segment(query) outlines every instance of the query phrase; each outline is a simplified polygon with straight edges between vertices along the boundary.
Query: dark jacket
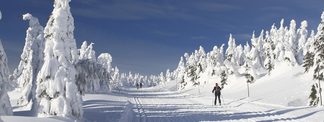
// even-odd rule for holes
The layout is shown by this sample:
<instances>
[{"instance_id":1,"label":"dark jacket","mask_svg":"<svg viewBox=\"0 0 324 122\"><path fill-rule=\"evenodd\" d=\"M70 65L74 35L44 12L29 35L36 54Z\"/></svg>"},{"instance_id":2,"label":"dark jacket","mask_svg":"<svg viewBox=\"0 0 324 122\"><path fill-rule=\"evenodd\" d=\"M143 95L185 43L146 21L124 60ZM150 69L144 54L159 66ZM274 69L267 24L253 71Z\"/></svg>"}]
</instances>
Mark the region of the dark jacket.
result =
<instances>
[{"instance_id":1,"label":"dark jacket","mask_svg":"<svg viewBox=\"0 0 324 122\"><path fill-rule=\"evenodd\" d=\"M221 87L217 86L215 86L212 91L212 93L219 94L221 93Z\"/></svg>"}]
</instances>

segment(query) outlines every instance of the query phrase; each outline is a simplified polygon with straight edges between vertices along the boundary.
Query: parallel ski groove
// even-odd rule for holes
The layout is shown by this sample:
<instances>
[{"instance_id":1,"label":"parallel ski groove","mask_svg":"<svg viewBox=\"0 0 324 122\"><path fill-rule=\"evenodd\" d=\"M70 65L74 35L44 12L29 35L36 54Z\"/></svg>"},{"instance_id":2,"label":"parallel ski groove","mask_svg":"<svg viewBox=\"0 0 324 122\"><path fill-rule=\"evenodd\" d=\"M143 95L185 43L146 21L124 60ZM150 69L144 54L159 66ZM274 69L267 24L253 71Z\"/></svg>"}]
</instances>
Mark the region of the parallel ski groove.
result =
<instances>
[{"instance_id":1,"label":"parallel ski groove","mask_svg":"<svg viewBox=\"0 0 324 122\"><path fill-rule=\"evenodd\" d=\"M139 122L146 122L146 118L147 118L144 108L140 100L140 98L136 97L134 97L134 99L136 106L139 116Z\"/></svg>"}]
</instances>

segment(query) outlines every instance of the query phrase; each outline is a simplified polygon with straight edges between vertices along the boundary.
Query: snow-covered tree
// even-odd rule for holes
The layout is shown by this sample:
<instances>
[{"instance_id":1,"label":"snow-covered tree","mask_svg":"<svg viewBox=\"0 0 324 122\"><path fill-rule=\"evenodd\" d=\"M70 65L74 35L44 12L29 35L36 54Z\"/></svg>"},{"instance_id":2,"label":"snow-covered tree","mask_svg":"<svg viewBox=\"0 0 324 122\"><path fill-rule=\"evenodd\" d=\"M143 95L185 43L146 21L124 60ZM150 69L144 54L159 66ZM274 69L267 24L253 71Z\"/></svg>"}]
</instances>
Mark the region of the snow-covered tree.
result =
<instances>
[{"instance_id":1,"label":"snow-covered tree","mask_svg":"<svg viewBox=\"0 0 324 122\"><path fill-rule=\"evenodd\" d=\"M314 76L314 79L318 81L317 86L318 84L318 93L317 97L319 97L319 101L321 106L322 104L322 97L321 93L322 93L321 83L324 79L324 13L323 11L321 18L322 19L317 29L318 31L315 38L316 40L314 41L315 49L314 66L315 68L313 76Z\"/></svg>"},{"instance_id":2,"label":"snow-covered tree","mask_svg":"<svg viewBox=\"0 0 324 122\"><path fill-rule=\"evenodd\" d=\"M223 89L226 84L227 86L227 77L228 79L227 71L226 70L222 70L221 75L220 73L221 82L220 80L221 84L221 88Z\"/></svg>"},{"instance_id":3,"label":"snow-covered tree","mask_svg":"<svg viewBox=\"0 0 324 122\"><path fill-rule=\"evenodd\" d=\"M272 35L272 39L274 42L276 46L275 45L275 49L274 52L276 61L280 62L285 60L285 37L287 29L284 26L284 19L282 19L280 23L280 26L278 30L273 26L270 33Z\"/></svg>"},{"instance_id":4,"label":"snow-covered tree","mask_svg":"<svg viewBox=\"0 0 324 122\"><path fill-rule=\"evenodd\" d=\"M198 66L199 70L198 73L200 73L204 71L205 71L206 67L207 67L206 58L206 54L205 49L201 46L200 46L198 51L196 55L197 60L196 58L197 62L198 60Z\"/></svg>"},{"instance_id":5,"label":"snow-covered tree","mask_svg":"<svg viewBox=\"0 0 324 122\"><path fill-rule=\"evenodd\" d=\"M307 51L307 52L304 57L304 61L303 66L305 68L305 72L308 72L311 67L313 67L314 63L314 56L315 56L314 52L310 51Z\"/></svg>"},{"instance_id":6,"label":"snow-covered tree","mask_svg":"<svg viewBox=\"0 0 324 122\"><path fill-rule=\"evenodd\" d=\"M314 40L315 42L315 35L313 30L311 34L311 35L308 39L308 40L305 45L303 51L304 51L303 64L302 66L305 68L305 72L308 72L310 68L314 66L315 47L314 43L315 45Z\"/></svg>"},{"instance_id":7,"label":"snow-covered tree","mask_svg":"<svg viewBox=\"0 0 324 122\"><path fill-rule=\"evenodd\" d=\"M9 81L9 71L7 62L7 56L2 45L1 39L0 41L0 115L12 115L12 110L11 106L7 92Z\"/></svg>"},{"instance_id":8,"label":"snow-covered tree","mask_svg":"<svg viewBox=\"0 0 324 122\"><path fill-rule=\"evenodd\" d=\"M100 75L101 79L100 77L100 83L101 89L106 90L112 90L112 86L109 86L112 84L110 84L112 68L111 62L112 64L112 58L110 54L108 53L103 53L98 56L98 62L102 67L100 73L101 71Z\"/></svg>"},{"instance_id":9,"label":"snow-covered tree","mask_svg":"<svg viewBox=\"0 0 324 122\"><path fill-rule=\"evenodd\" d=\"M265 41L266 40L263 48L265 49L265 57L264 66L268 72L269 76L270 74L270 73L274 68L274 57L273 50L274 48L273 43L271 39L268 30L266 33L266 37Z\"/></svg>"},{"instance_id":10,"label":"snow-covered tree","mask_svg":"<svg viewBox=\"0 0 324 122\"><path fill-rule=\"evenodd\" d=\"M78 91L76 84L76 76L77 74L74 65L78 59L76 43L74 37L73 30L74 32L74 20L71 13L69 4L70 0L54 0L54 9L45 28L44 32L45 38L44 63L37 77L37 81L36 96L38 102L37 111L38 116L60 116L78 119L81 119L83 114L81 104L82 100L81 96Z\"/></svg>"},{"instance_id":11,"label":"snow-covered tree","mask_svg":"<svg viewBox=\"0 0 324 122\"><path fill-rule=\"evenodd\" d=\"M295 20L291 20L290 23L289 30L287 34L288 36L288 40L290 47L293 52L293 54L296 54L298 50L298 43L296 31L296 22Z\"/></svg>"},{"instance_id":12,"label":"snow-covered tree","mask_svg":"<svg viewBox=\"0 0 324 122\"><path fill-rule=\"evenodd\" d=\"M85 40L82 44L80 49L79 50L79 58L80 60L87 59L88 59L88 52L87 54L88 48L87 50L88 46L88 42L86 41Z\"/></svg>"},{"instance_id":13,"label":"snow-covered tree","mask_svg":"<svg viewBox=\"0 0 324 122\"><path fill-rule=\"evenodd\" d=\"M247 87L248 97L250 97L250 84L254 81L254 77L250 74L245 74L245 77L247 81L246 80L247 84Z\"/></svg>"},{"instance_id":14,"label":"snow-covered tree","mask_svg":"<svg viewBox=\"0 0 324 122\"><path fill-rule=\"evenodd\" d=\"M301 22L301 26L300 27L297 31L298 45L298 47L296 57L298 64L302 64L303 63L304 53L304 48L307 40L308 34L307 25L308 27L307 21L305 20Z\"/></svg>"},{"instance_id":15,"label":"snow-covered tree","mask_svg":"<svg viewBox=\"0 0 324 122\"><path fill-rule=\"evenodd\" d=\"M228 48L226 50L226 55L225 56L227 61L235 63L233 62L236 62L236 60L234 56L235 52L236 45L235 40L232 35L231 33L228 41Z\"/></svg>"},{"instance_id":16,"label":"snow-covered tree","mask_svg":"<svg viewBox=\"0 0 324 122\"><path fill-rule=\"evenodd\" d=\"M176 79L178 83L179 84L180 84L178 87L179 90L183 85L185 85L184 77L185 75L185 64L184 59L185 58L181 57L179 62L178 65L177 69L176 70Z\"/></svg>"},{"instance_id":17,"label":"snow-covered tree","mask_svg":"<svg viewBox=\"0 0 324 122\"><path fill-rule=\"evenodd\" d=\"M192 84L197 85L197 82L196 82L198 78L197 69L198 71L197 66L193 65L189 65L191 66L188 66L188 68L186 72L187 72L187 75L186 75L189 80L189 82L190 80Z\"/></svg>"},{"instance_id":18,"label":"snow-covered tree","mask_svg":"<svg viewBox=\"0 0 324 122\"><path fill-rule=\"evenodd\" d=\"M263 70L264 70L261 60L260 52L259 51L256 47L256 46L253 45L249 55L248 57L250 61L251 61L249 65L250 65L250 67L256 71L258 72L256 73L262 74Z\"/></svg>"},{"instance_id":19,"label":"snow-covered tree","mask_svg":"<svg viewBox=\"0 0 324 122\"><path fill-rule=\"evenodd\" d=\"M207 64L208 64L206 70L207 68L207 74L210 76L219 75L216 72L217 69L221 66L223 66L223 58L222 49L223 49L222 47L218 48L217 46L214 46L213 50L207 54L210 54L208 55L206 60Z\"/></svg>"},{"instance_id":20,"label":"snow-covered tree","mask_svg":"<svg viewBox=\"0 0 324 122\"><path fill-rule=\"evenodd\" d=\"M117 88L117 87L121 86L120 77L120 75L118 67L116 66L113 70L111 74L111 80L110 84L113 88Z\"/></svg>"},{"instance_id":21,"label":"snow-covered tree","mask_svg":"<svg viewBox=\"0 0 324 122\"><path fill-rule=\"evenodd\" d=\"M166 79L164 73L162 71L159 76L159 83L164 83Z\"/></svg>"},{"instance_id":22,"label":"snow-covered tree","mask_svg":"<svg viewBox=\"0 0 324 122\"><path fill-rule=\"evenodd\" d=\"M23 51L21 55L21 60L17 69L15 69L13 76L16 81L18 82L21 93L21 96L18 102L19 105L25 105L29 103L33 104L34 101L35 103L36 81L37 75L43 63L44 54L43 56L44 46L44 30L42 26L40 24L37 18L32 16L32 15L28 13L24 15L23 14L23 19L27 21L29 21L29 27L26 32L25 45Z\"/></svg>"},{"instance_id":23,"label":"snow-covered tree","mask_svg":"<svg viewBox=\"0 0 324 122\"><path fill-rule=\"evenodd\" d=\"M238 59L236 61L238 62L234 63L238 66L242 66L244 63L244 59L245 55L242 45L240 45L236 47L235 59Z\"/></svg>"},{"instance_id":24,"label":"snow-covered tree","mask_svg":"<svg viewBox=\"0 0 324 122\"><path fill-rule=\"evenodd\" d=\"M256 39L256 44L254 44L255 48L259 51L257 52L260 52L259 57L261 61L262 62L260 62L262 66L263 64L263 62L265 58L265 54L264 56L263 53L264 51L265 53L264 48L263 46L265 42L264 35L264 31L263 29L260 33L259 37Z\"/></svg>"},{"instance_id":25,"label":"snow-covered tree","mask_svg":"<svg viewBox=\"0 0 324 122\"><path fill-rule=\"evenodd\" d=\"M248 62L246 62L243 67L244 67L245 70L243 75L245 76L247 85L247 89L248 97L250 97L250 84L254 82L255 79L252 72L251 73L251 68L252 68L250 63Z\"/></svg>"},{"instance_id":26,"label":"snow-covered tree","mask_svg":"<svg viewBox=\"0 0 324 122\"><path fill-rule=\"evenodd\" d=\"M309 106L317 106L319 102L318 90L319 88L318 84L313 84L311 90L311 92L309 96Z\"/></svg>"},{"instance_id":27,"label":"snow-covered tree","mask_svg":"<svg viewBox=\"0 0 324 122\"><path fill-rule=\"evenodd\" d=\"M172 78L171 74L170 69L167 69L166 74L166 82L168 82L172 80Z\"/></svg>"},{"instance_id":28,"label":"snow-covered tree","mask_svg":"<svg viewBox=\"0 0 324 122\"><path fill-rule=\"evenodd\" d=\"M283 39L285 40L283 40L284 48L284 59L287 63L288 62L293 65L297 64L296 56L297 52L298 44L296 30L296 24L295 20L291 20L289 29L288 31L287 29L285 34L286 34Z\"/></svg>"},{"instance_id":29,"label":"snow-covered tree","mask_svg":"<svg viewBox=\"0 0 324 122\"><path fill-rule=\"evenodd\" d=\"M314 48L315 34L314 30L312 30L310 35L307 40L304 46L303 47L303 55L306 55L307 52L310 51L314 52Z\"/></svg>"},{"instance_id":30,"label":"snow-covered tree","mask_svg":"<svg viewBox=\"0 0 324 122\"><path fill-rule=\"evenodd\" d=\"M235 37L234 39L231 33L228 41L228 46L225 53L225 57L224 64L228 69L229 70L229 74L237 74L236 67L237 65L236 52L237 54L236 49Z\"/></svg>"},{"instance_id":31,"label":"snow-covered tree","mask_svg":"<svg viewBox=\"0 0 324 122\"><path fill-rule=\"evenodd\" d=\"M81 94L88 93L94 93L99 91L100 89L100 79L102 66L97 63L95 52L93 49L93 44L92 42L89 46L85 40L81 46L81 49L79 49L79 60L75 65L76 68L78 73L77 74L77 81L76 83Z\"/></svg>"}]
</instances>

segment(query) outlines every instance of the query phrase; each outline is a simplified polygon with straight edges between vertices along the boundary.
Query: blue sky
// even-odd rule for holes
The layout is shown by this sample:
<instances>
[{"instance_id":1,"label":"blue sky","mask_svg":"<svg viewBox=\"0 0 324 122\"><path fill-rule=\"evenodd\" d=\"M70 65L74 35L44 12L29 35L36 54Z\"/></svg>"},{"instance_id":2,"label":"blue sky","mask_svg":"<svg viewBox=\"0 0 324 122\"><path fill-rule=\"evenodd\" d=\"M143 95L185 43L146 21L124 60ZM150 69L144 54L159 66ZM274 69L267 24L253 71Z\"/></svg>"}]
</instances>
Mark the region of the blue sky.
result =
<instances>
[{"instance_id":1,"label":"blue sky","mask_svg":"<svg viewBox=\"0 0 324 122\"><path fill-rule=\"evenodd\" d=\"M227 42L229 33L233 34L238 43L244 43L249 40L253 31L259 32L263 29L269 29L273 23L279 24L280 19L285 17L287 26L290 20L294 19L299 23L303 20L308 20L310 29L316 29L320 19L320 15L323 10L324 0L135 0L72 0L71 5L71 10L75 20L75 36L78 46L85 40L94 42L97 55L104 52L109 52L113 58L113 65L117 66L124 72L132 71L144 74L156 74L169 68L174 69L178 63L180 57L186 52L191 52L196 49L201 45L208 51L215 45L220 45ZM29 12L40 19L41 24L45 26L52 9L52 4L53 0L0 0L0 9L3 15L3 19L0 23L0 36L8 56L9 60L9 64L11 68L16 67L24 44L25 32L29 24L22 20L22 14Z\"/></svg>"}]
</instances>

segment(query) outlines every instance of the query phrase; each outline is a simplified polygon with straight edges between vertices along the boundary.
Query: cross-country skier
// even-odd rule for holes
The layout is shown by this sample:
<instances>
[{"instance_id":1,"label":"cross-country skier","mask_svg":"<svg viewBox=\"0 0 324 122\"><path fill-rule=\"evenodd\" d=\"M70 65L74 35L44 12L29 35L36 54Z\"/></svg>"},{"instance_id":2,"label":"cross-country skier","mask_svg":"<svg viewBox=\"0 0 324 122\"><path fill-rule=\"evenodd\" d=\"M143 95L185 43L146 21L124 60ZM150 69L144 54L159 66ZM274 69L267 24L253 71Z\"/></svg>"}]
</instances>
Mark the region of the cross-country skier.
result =
<instances>
[{"instance_id":1,"label":"cross-country skier","mask_svg":"<svg viewBox=\"0 0 324 122\"><path fill-rule=\"evenodd\" d=\"M221 92L221 87L217 84L219 83L216 83L212 91L212 93L216 94L215 95L215 98L214 105L216 105L217 99L218 98L219 103L221 106L221 98L220 100Z\"/></svg>"}]
</instances>

